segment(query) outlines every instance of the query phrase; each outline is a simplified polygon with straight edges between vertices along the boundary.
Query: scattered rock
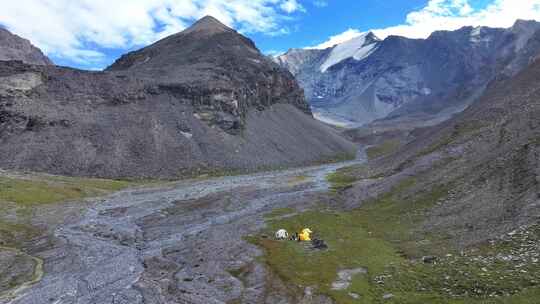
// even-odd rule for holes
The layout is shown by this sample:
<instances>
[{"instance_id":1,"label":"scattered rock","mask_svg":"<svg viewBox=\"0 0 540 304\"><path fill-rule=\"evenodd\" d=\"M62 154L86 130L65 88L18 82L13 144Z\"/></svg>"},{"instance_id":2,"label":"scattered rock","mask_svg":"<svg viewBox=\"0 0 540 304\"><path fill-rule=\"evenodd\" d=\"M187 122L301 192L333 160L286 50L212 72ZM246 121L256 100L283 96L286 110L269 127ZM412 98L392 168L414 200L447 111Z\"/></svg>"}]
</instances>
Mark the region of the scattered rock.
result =
<instances>
[{"instance_id":1,"label":"scattered rock","mask_svg":"<svg viewBox=\"0 0 540 304\"><path fill-rule=\"evenodd\" d=\"M317 250L321 250L328 249L328 245L326 244L324 240L317 239L313 239L312 242L312 248Z\"/></svg>"},{"instance_id":2,"label":"scattered rock","mask_svg":"<svg viewBox=\"0 0 540 304\"><path fill-rule=\"evenodd\" d=\"M360 297L360 295L355 293L349 292L351 293L348 293L349 296L354 299L359 299Z\"/></svg>"},{"instance_id":3,"label":"scattered rock","mask_svg":"<svg viewBox=\"0 0 540 304\"><path fill-rule=\"evenodd\" d=\"M435 256L425 256L423 257L422 258L422 262L428 264L432 264L436 262L437 261L437 257Z\"/></svg>"},{"instance_id":4,"label":"scattered rock","mask_svg":"<svg viewBox=\"0 0 540 304\"><path fill-rule=\"evenodd\" d=\"M343 290L347 289L350 285L352 280L352 277L359 274L366 274L367 270L364 268L357 268L355 269L348 269L342 270L338 272L338 279L334 282L332 284L332 290Z\"/></svg>"}]
</instances>

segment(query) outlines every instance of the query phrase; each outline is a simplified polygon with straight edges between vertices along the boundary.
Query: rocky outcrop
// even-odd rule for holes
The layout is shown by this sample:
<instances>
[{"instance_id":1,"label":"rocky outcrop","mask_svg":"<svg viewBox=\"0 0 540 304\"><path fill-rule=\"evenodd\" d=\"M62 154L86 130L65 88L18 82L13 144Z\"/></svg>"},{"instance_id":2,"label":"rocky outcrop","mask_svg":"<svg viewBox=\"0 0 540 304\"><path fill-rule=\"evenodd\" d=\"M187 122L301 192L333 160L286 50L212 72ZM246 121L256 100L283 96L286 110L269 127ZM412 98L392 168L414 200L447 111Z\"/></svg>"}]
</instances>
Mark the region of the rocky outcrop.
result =
<instances>
[{"instance_id":1,"label":"rocky outcrop","mask_svg":"<svg viewBox=\"0 0 540 304\"><path fill-rule=\"evenodd\" d=\"M52 65L53 63L36 47L29 41L11 33L7 30L0 27L0 61L19 60L29 64L42 65Z\"/></svg>"},{"instance_id":2,"label":"rocky outcrop","mask_svg":"<svg viewBox=\"0 0 540 304\"><path fill-rule=\"evenodd\" d=\"M104 72L91 72L51 66L29 65L14 61L0 63L0 168L40 171L69 175L109 177L174 178L205 173L224 174L234 172L295 166L330 160L354 154L355 147L330 128L313 119L301 90L291 74L278 66L261 54L250 40L223 25L211 17L206 17L185 31L164 39L144 49L125 55Z\"/></svg>"},{"instance_id":3,"label":"rocky outcrop","mask_svg":"<svg viewBox=\"0 0 540 304\"><path fill-rule=\"evenodd\" d=\"M326 50L292 50L278 58L277 62L291 71L305 90L307 98L316 116L328 122L353 127L371 123L380 129L401 129L436 124L463 110L481 95L487 84L502 72L506 75L513 75L528 65L529 61L539 53L540 48L534 34L540 29L540 24L533 21L519 21L510 29L499 29L484 27L467 27L454 31L436 31L428 39L410 39L393 35L382 41L372 38L371 42L360 48L350 41ZM341 49L340 60L331 60L332 65L328 66L328 61Z\"/></svg>"}]
</instances>

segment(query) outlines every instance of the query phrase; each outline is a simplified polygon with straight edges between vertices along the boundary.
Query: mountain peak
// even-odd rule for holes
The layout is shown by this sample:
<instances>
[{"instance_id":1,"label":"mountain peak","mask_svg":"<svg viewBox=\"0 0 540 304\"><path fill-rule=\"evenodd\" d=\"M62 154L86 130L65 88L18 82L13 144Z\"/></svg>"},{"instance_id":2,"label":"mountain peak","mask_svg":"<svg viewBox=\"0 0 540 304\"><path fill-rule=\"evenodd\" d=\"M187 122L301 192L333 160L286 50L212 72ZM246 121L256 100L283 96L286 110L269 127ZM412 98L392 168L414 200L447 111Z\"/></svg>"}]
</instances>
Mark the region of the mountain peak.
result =
<instances>
[{"instance_id":1,"label":"mountain peak","mask_svg":"<svg viewBox=\"0 0 540 304\"><path fill-rule=\"evenodd\" d=\"M179 33L164 38L151 45L139 50L131 52L122 56L106 69L117 71L130 69L140 77L147 78L160 79L169 83L191 83L208 81L212 69L219 69L230 70L231 60L237 65L243 65L255 69L272 68L267 65L270 61L263 56L252 41L212 17L208 16L199 20L187 29Z\"/></svg>"},{"instance_id":2,"label":"mountain peak","mask_svg":"<svg viewBox=\"0 0 540 304\"><path fill-rule=\"evenodd\" d=\"M365 38L366 36L366 41L377 42L382 40L377 36L376 35L376 34L370 31L371 32L366 33Z\"/></svg>"},{"instance_id":3,"label":"mountain peak","mask_svg":"<svg viewBox=\"0 0 540 304\"><path fill-rule=\"evenodd\" d=\"M540 27L540 23L536 21L532 20L528 20L518 19L511 28L514 32L519 31L535 31Z\"/></svg>"},{"instance_id":4,"label":"mountain peak","mask_svg":"<svg viewBox=\"0 0 540 304\"><path fill-rule=\"evenodd\" d=\"M534 20L517 19L514 24L513 26L515 27L518 26L522 26L538 24L538 22Z\"/></svg>"},{"instance_id":5,"label":"mountain peak","mask_svg":"<svg viewBox=\"0 0 540 304\"><path fill-rule=\"evenodd\" d=\"M362 60L366 58L377 49L380 39L375 36L371 31L367 33L363 33L358 36L340 44L335 45L332 50L325 62L320 66L320 71L324 73L328 68L341 62L349 58L352 58L358 61Z\"/></svg>"},{"instance_id":6,"label":"mountain peak","mask_svg":"<svg viewBox=\"0 0 540 304\"><path fill-rule=\"evenodd\" d=\"M197 32L212 34L223 32L229 32L234 30L232 29L222 23L217 19L211 16L205 16L197 21L190 27L181 33L185 34Z\"/></svg>"}]
</instances>

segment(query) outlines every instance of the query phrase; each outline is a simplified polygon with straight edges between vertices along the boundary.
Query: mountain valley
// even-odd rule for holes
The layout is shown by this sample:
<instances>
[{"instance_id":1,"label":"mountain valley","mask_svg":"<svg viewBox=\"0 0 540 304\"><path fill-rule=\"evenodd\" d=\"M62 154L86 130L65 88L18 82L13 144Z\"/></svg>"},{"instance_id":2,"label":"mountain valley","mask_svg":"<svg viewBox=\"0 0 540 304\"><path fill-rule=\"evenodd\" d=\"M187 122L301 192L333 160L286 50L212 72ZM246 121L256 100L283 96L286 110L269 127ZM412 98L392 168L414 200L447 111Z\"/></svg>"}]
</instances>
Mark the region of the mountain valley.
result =
<instances>
[{"instance_id":1,"label":"mountain valley","mask_svg":"<svg viewBox=\"0 0 540 304\"><path fill-rule=\"evenodd\" d=\"M511 28L465 27L455 31L435 31L426 40L391 36L381 40L370 31L327 49L293 49L277 58L263 55L253 41L208 15L183 31L121 56L103 71L88 71L54 65L42 52L27 41L0 28L0 303L5 304L138 304L207 303L226 304L352 304L356 303L437 304L536 304L540 294L540 22L518 20ZM314 240L303 242L277 238L275 232L284 228L291 236L309 227Z\"/></svg>"}]
</instances>

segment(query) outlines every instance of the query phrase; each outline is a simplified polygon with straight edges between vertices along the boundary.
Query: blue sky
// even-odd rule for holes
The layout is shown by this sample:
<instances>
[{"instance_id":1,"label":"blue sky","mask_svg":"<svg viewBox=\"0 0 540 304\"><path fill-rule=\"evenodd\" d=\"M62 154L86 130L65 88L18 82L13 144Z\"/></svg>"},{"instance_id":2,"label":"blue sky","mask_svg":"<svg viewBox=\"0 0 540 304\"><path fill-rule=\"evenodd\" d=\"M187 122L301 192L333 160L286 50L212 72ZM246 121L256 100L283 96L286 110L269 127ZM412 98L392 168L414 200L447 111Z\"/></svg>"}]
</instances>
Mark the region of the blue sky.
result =
<instances>
[{"instance_id":1,"label":"blue sky","mask_svg":"<svg viewBox=\"0 0 540 304\"><path fill-rule=\"evenodd\" d=\"M306 12L300 12L294 15L294 20L287 22L292 31L291 34L274 37L262 34L251 35L261 50L267 51L271 50L278 51L285 51L290 47L298 48L309 46L318 45L326 40L331 36L345 31L351 28L359 29L365 31L375 28L379 28L388 27L403 22L408 12L422 8L426 4L426 0L412 0L402 1L390 0L386 1L370 0L361 1L335 0L331 0L326 7L319 7L312 5L306 5Z\"/></svg>"},{"instance_id":2,"label":"blue sky","mask_svg":"<svg viewBox=\"0 0 540 304\"><path fill-rule=\"evenodd\" d=\"M510 27L518 18L540 20L540 0L357 0L353 1L339 0L114 0L30 0L6 1L0 0L3 8L0 12L0 25L21 36L29 39L40 48L57 64L79 68L96 70L104 68L125 52L143 47L164 37L182 30L204 15L211 15L253 39L259 48L266 53L279 53L291 48L316 47L321 49L352 38L363 32L372 30L381 38L391 35L400 35L415 38L426 38L433 30L453 30L466 25L500 27Z\"/></svg>"}]
</instances>

